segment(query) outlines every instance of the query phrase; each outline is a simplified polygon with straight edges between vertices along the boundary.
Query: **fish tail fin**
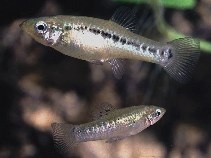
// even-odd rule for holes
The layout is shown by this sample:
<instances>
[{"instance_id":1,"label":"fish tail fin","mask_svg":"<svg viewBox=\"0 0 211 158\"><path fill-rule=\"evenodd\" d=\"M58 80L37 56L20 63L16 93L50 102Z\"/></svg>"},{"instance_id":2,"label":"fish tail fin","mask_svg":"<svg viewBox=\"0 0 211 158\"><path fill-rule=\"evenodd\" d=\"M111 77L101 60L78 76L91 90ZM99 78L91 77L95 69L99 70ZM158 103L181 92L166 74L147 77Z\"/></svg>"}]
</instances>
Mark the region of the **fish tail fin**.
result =
<instances>
[{"instance_id":1,"label":"fish tail fin","mask_svg":"<svg viewBox=\"0 0 211 158\"><path fill-rule=\"evenodd\" d=\"M184 37L186 38L181 38L171 41L167 43L171 48L171 50L168 62L164 63L166 64L161 64L162 66L167 72L170 76L180 83L184 84L185 83L189 81L195 68L197 62L199 58L200 52L200 41L196 39L189 37Z\"/></svg>"},{"instance_id":2,"label":"fish tail fin","mask_svg":"<svg viewBox=\"0 0 211 158\"><path fill-rule=\"evenodd\" d=\"M76 142L74 134L74 130L75 126L70 124L60 123L52 123L51 125L52 129L52 133L55 147L59 152L64 153L68 152L69 148L70 150L71 148Z\"/></svg>"}]
</instances>

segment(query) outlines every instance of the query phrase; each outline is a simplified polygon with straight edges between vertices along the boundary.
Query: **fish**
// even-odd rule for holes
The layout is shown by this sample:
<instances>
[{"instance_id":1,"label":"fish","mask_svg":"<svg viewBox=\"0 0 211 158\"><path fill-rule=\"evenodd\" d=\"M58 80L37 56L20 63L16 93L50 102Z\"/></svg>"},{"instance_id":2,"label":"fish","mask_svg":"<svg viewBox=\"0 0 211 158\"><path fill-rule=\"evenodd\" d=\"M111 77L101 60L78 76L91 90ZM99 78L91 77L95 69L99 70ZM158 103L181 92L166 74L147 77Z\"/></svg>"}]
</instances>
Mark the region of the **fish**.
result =
<instances>
[{"instance_id":1,"label":"fish","mask_svg":"<svg viewBox=\"0 0 211 158\"><path fill-rule=\"evenodd\" d=\"M129 59L132 60L137 60L154 63L159 65L174 79L180 83L187 83L190 79L196 66L200 53L200 40L190 37L179 38L169 42L158 42L144 37L136 33L137 31L136 17L133 10L119 8L109 20L100 19L92 17L61 15L45 17L34 18L26 20L20 24L20 28L39 43L51 47L60 52L68 56L98 64L109 63L114 75L117 79L121 79L124 73L126 64L125 60Z\"/></svg>"},{"instance_id":2,"label":"fish","mask_svg":"<svg viewBox=\"0 0 211 158\"><path fill-rule=\"evenodd\" d=\"M106 140L107 143L111 143L125 138L129 136L137 134L145 129L151 125L155 124L163 116L166 111L165 109L157 106L149 105L150 106L145 105L133 106L125 108L118 109L110 108L114 106L108 103L104 103L101 107L105 107L95 115L95 120L91 122L86 123L77 125L66 123L52 123L51 125L52 129L52 133L55 146L58 152L64 153L66 152L79 143L83 142L101 140Z\"/></svg>"}]
</instances>

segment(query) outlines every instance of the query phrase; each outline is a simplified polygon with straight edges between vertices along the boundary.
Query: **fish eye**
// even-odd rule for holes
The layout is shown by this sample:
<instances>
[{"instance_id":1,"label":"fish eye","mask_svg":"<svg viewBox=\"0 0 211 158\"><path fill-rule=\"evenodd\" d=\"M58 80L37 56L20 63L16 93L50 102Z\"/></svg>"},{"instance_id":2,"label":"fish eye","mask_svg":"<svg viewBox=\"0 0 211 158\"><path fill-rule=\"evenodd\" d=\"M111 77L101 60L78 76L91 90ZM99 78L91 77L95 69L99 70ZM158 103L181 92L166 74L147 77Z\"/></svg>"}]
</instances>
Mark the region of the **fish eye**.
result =
<instances>
[{"instance_id":1,"label":"fish eye","mask_svg":"<svg viewBox=\"0 0 211 158\"><path fill-rule=\"evenodd\" d=\"M35 25L35 29L37 33L44 33L45 32L47 28L47 24L45 22L41 21L37 22Z\"/></svg>"},{"instance_id":2,"label":"fish eye","mask_svg":"<svg viewBox=\"0 0 211 158\"><path fill-rule=\"evenodd\" d=\"M156 109L156 115L159 116L160 116L161 112L161 110L160 109Z\"/></svg>"}]
</instances>

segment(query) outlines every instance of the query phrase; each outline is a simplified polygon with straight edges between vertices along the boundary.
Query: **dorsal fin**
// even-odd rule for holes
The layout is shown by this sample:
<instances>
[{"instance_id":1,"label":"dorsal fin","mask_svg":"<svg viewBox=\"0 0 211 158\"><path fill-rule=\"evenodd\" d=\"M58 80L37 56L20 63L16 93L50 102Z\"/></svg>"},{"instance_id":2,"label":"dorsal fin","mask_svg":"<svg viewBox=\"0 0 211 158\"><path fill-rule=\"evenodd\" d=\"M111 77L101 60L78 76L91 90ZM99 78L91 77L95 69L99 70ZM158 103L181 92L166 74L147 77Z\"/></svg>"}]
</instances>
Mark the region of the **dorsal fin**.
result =
<instances>
[{"instance_id":1,"label":"dorsal fin","mask_svg":"<svg viewBox=\"0 0 211 158\"><path fill-rule=\"evenodd\" d=\"M94 120L99 119L101 117L106 115L110 112L116 109L113 105L107 102L103 102L105 103L102 103L96 106L95 107L94 111L92 113Z\"/></svg>"},{"instance_id":2,"label":"dorsal fin","mask_svg":"<svg viewBox=\"0 0 211 158\"><path fill-rule=\"evenodd\" d=\"M137 22L135 14L135 10L131 10L130 8L125 7L121 7L117 9L113 15L110 20L115 22L120 25L133 32L136 32L137 30L137 25L136 21Z\"/></svg>"}]
</instances>

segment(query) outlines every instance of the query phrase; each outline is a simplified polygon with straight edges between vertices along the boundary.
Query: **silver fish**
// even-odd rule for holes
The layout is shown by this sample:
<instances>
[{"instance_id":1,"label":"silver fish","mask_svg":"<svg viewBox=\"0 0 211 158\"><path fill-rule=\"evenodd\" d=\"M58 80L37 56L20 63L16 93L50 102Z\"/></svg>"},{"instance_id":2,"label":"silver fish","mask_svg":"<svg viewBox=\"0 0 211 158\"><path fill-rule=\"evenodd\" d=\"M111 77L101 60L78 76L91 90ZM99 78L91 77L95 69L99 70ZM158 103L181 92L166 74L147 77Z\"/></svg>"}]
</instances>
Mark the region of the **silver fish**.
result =
<instances>
[{"instance_id":1,"label":"silver fish","mask_svg":"<svg viewBox=\"0 0 211 158\"><path fill-rule=\"evenodd\" d=\"M170 76L179 82L184 83L188 81L192 74L199 57L199 40L188 37L177 39L166 43L154 41L134 33L135 27L134 18L135 20L134 12L127 10L118 9L110 20L106 20L89 17L73 16L67 16L61 15L49 17L43 17L26 20L19 26L33 38L40 43L53 48L66 55L94 63L102 63L106 62L110 64L116 78L121 78L124 72L124 65L123 63L124 59L132 59L150 62L158 64L164 68Z\"/></svg>"},{"instance_id":2,"label":"silver fish","mask_svg":"<svg viewBox=\"0 0 211 158\"><path fill-rule=\"evenodd\" d=\"M105 142L113 142L138 133L157 122L164 114L166 110L163 108L155 106L146 106L143 105L139 106L134 106L121 109L117 109L110 111L107 109L104 111L103 116L101 116L97 119L95 121L83 124L78 125L74 125L65 123L52 123L53 135L54 142L57 149L61 152L66 152L74 145L81 142L100 140L108 140Z\"/></svg>"}]
</instances>

